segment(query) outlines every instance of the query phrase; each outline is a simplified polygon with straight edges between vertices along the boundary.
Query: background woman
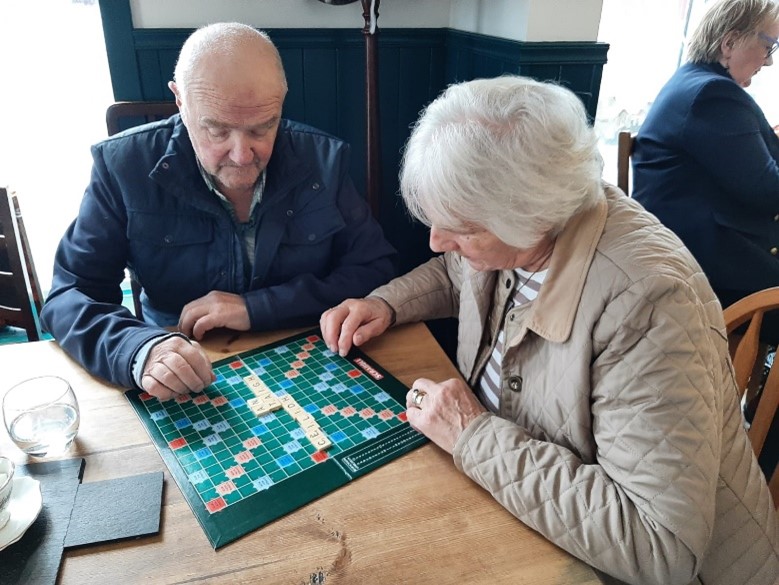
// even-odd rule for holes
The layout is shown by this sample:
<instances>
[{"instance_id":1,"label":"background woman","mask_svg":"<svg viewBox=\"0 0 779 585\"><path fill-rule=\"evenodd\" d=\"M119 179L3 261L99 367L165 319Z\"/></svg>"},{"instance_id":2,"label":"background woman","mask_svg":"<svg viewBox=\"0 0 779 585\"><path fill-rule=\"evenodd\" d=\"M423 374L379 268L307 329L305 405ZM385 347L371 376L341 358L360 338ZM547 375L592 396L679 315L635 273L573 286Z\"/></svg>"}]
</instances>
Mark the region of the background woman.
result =
<instances>
[{"instance_id":1,"label":"background woman","mask_svg":"<svg viewBox=\"0 0 779 585\"><path fill-rule=\"evenodd\" d=\"M779 285L779 139L754 99L744 90L762 67L772 65L779 35L779 5L770 0L723 0L712 5L691 37L688 49L688 63L679 69L660 92L636 138L633 157L634 197L680 237L700 264L724 308L755 291ZM779 418L773 424L759 462L770 474L779 462ZM767 313L760 333L764 342L779 346L779 312Z\"/></svg>"},{"instance_id":2,"label":"background woman","mask_svg":"<svg viewBox=\"0 0 779 585\"><path fill-rule=\"evenodd\" d=\"M770 0L723 0L712 5L690 39L687 64L678 69L658 95L636 138L633 157L634 197L680 237L701 265L723 306L727 306L749 294L779 284L779 139L757 104L744 89L763 66L771 66L779 35L779 5ZM779 316L775 316L763 326L769 342L779 343Z\"/></svg>"}]
</instances>

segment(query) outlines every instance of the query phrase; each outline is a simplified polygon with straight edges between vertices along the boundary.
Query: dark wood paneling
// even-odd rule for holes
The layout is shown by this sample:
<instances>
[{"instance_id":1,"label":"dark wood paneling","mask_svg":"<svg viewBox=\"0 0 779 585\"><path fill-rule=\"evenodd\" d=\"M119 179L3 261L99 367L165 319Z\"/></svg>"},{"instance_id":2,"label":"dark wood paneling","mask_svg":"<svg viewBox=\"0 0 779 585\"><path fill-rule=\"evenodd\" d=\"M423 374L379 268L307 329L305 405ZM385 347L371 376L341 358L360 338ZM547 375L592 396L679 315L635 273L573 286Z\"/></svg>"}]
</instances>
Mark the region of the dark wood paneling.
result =
<instances>
[{"instance_id":1,"label":"dark wood paneling","mask_svg":"<svg viewBox=\"0 0 779 585\"><path fill-rule=\"evenodd\" d=\"M452 83L482 77L491 77L505 73L516 73L547 81L557 81L573 90L583 101L591 120L595 119L603 66L606 62L608 44L592 42L526 42L514 41L459 31L449 30L447 36L447 82Z\"/></svg>"},{"instance_id":2,"label":"dark wood paneling","mask_svg":"<svg viewBox=\"0 0 779 585\"><path fill-rule=\"evenodd\" d=\"M381 29L379 35L379 75L381 143L381 196L379 216L388 238L400 253L399 267L403 272L429 258L426 227L410 222L398 196L398 172L403 146L420 111L450 83L515 72L544 80L556 80L569 87L581 97L590 116L594 118L603 67L608 44L566 42L528 43L446 29ZM357 188L365 193L366 176L365 53L361 24L356 21L354 29L271 29L267 31L279 49L287 76L289 91L283 108L286 117L308 123L349 141L352 147L351 172ZM178 51L192 29L133 29L128 0L100 0L115 99L120 100L172 100L167 82L171 79Z\"/></svg>"}]
</instances>

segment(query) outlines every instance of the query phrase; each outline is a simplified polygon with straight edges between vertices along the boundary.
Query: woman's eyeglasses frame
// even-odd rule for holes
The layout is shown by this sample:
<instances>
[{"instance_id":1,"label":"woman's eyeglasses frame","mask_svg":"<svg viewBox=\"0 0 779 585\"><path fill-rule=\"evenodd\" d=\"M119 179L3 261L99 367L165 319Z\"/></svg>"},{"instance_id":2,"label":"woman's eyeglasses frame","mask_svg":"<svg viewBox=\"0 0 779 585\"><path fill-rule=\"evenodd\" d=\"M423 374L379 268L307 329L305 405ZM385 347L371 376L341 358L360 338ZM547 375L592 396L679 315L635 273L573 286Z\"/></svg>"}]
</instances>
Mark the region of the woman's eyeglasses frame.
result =
<instances>
[{"instance_id":1,"label":"woman's eyeglasses frame","mask_svg":"<svg viewBox=\"0 0 779 585\"><path fill-rule=\"evenodd\" d=\"M765 42L770 44L770 47L767 48L766 59L772 56L779 48L779 40L772 37L764 33L758 32L758 37Z\"/></svg>"}]
</instances>

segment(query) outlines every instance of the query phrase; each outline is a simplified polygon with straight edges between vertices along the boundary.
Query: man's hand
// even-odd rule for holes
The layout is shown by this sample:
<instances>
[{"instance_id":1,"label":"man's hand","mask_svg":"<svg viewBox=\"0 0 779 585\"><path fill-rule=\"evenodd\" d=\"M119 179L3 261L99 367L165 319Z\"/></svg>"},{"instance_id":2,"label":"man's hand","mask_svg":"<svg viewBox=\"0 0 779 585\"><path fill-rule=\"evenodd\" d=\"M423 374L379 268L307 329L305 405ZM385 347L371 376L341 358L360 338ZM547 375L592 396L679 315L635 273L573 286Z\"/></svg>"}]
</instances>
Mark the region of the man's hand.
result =
<instances>
[{"instance_id":1,"label":"man's hand","mask_svg":"<svg viewBox=\"0 0 779 585\"><path fill-rule=\"evenodd\" d=\"M210 360L197 342L191 342L179 336L172 336L153 346L149 353L144 367L141 381L143 389L150 394L162 400L167 400L179 394L186 394L190 392L200 392L215 380Z\"/></svg>"},{"instance_id":2,"label":"man's hand","mask_svg":"<svg viewBox=\"0 0 779 585\"><path fill-rule=\"evenodd\" d=\"M348 299L337 306L324 312L320 318L320 328L322 332L324 341L330 350L343 356L347 354L353 345L358 346L381 334L392 324L393 314L391 307L379 297L369 297L364 299Z\"/></svg>"},{"instance_id":3,"label":"man's hand","mask_svg":"<svg viewBox=\"0 0 779 585\"><path fill-rule=\"evenodd\" d=\"M212 329L223 327L238 331L247 331L250 327L250 320L245 301L240 295L218 291L212 291L206 295L187 304L182 310L178 326L179 331L190 338L201 340L206 332Z\"/></svg>"}]
</instances>

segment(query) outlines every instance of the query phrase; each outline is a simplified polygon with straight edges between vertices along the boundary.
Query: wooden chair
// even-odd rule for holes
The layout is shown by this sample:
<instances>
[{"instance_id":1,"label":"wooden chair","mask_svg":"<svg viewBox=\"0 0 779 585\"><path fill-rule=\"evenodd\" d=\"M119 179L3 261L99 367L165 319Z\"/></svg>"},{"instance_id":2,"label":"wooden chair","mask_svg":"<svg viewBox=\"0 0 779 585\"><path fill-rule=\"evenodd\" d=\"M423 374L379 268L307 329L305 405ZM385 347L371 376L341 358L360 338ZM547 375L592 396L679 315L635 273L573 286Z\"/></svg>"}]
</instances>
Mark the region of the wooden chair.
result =
<instances>
[{"instance_id":1,"label":"wooden chair","mask_svg":"<svg viewBox=\"0 0 779 585\"><path fill-rule=\"evenodd\" d=\"M108 107L106 114L107 135L112 136L121 131L135 126L168 118L179 111L175 103L171 101L122 101L115 103Z\"/></svg>"},{"instance_id":2,"label":"wooden chair","mask_svg":"<svg viewBox=\"0 0 779 585\"><path fill-rule=\"evenodd\" d=\"M39 317L42 301L42 296L17 198L15 194L10 193L4 188L0 188L0 323L25 329L29 341L38 341L40 337Z\"/></svg>"},{"instance_id":3,"label":"wooden chair","mask_svg":"<svg viewBox=\"0 0 779 585\"><path fill-rule=\"evenodd\" d=\"M617 185L626 195L630 196L630 170L631 164L630 159L633 151L635 139L635 135L628 131L621 131L618 133L617 176Z\"/></svg>"},{"instance_id":4,"label":"wooden chair","mask_svg":"<svg viewBox=\"0 0 779 585\"><path fill-rule=\"evenodd\" d=\"M108 107L106 114L107 135L112 136L123 130L136 126L168 118L179 111L175 102L169 101L123 101L115 103ZM130 282L135 315L139 319L143 319L140 297L142 286L132 277Z\"/></svg>"},{"instance_id":5,"label":"wooden chair","mask_svg":"<svg viewBox=\"0 0 779 585\"><path fill-rule=\"evenodd\" d=\"M764 360L764 352L759 350L761 346L759 336L764 314L769 311L779 309L779 286L754 293L727 307L724 311L724 317L731 350L731 356L735 372L739 398L743 397L754 371L762 372ZM748 433L755 454L759 457L779 406L779 366L771 368L765 381L757 408ZM769 480L769 486L775 505L779 508L779 473L776 468L772 471ZM734 330L748 322L749 324L744 335L734 334Z\"/></svg>"}]
</instances>

